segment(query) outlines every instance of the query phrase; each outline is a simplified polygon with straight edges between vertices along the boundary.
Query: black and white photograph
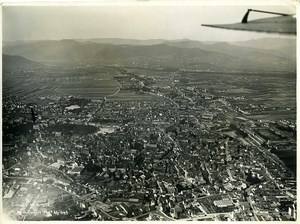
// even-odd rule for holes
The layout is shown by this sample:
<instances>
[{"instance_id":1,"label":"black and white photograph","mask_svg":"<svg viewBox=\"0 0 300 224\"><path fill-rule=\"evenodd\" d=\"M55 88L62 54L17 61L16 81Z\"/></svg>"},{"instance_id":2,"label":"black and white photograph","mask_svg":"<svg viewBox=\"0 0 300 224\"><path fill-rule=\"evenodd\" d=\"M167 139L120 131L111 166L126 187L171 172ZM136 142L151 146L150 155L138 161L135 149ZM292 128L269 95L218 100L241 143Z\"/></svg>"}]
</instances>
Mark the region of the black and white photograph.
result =
<instances>
[{"instance_id":1,"label":"black and white photograph","mask_svg":"<svg viewBox=\"0 0 300 224\"><path fill-rule=\"evenodd\" d=\"M2 17L2 211L0 222L21 221L168 221L231 222L246 221L278 221L295 223L297 219L297 135L296 114L297 40L296 27L297 1L205 1L117 1L59 3L5 3L1 5Z\"/></svg>"}]
</instances>

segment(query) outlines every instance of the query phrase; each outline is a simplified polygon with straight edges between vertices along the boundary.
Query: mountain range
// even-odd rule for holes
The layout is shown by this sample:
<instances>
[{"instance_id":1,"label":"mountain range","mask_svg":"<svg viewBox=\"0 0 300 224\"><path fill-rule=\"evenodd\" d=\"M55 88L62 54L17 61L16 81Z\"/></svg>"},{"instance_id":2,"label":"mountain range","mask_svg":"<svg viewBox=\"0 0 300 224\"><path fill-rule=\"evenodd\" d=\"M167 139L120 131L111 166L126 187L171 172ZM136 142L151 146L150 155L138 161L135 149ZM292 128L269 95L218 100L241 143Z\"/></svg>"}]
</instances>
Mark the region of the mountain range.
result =
<instances>
[{"instance_id":1,"label":"mountain range","mask_svg":"<svg viewBox=\"0 0 300 224\"><path fill-rule=\"evenodd\" d=\"M16 71L25 70L29 70L43 68L44 66L43 64L29 60L23 57L19 56L12 56L4 54L2 56L3 71L5 72Z\"/></svg>"},{"instance_id":2,"label":"mountain range","mask_svg":"<svg viewBox=\"0 0 300 224\"><path fill-rule=\"evenodd\" d=\"M104 38L102 39L81 39L75 40L71 39L57 40L31 41L7 42L3 42L3 53L7 55L14 55L21 56L31 61L45 64L64 65L112 65L133 67L156 68L170 68L194 70L215 71L251 71L255 72L262 71L296 71L296 40L292 39L276 38L269 38L239 42L203 42L185 39L179 40L164 40L160 39L146 40L141 40L110 38ZM19 57L16 63L21 62ZM3 60L3 64L7 63Z\"/></svg>"}]
</instances>

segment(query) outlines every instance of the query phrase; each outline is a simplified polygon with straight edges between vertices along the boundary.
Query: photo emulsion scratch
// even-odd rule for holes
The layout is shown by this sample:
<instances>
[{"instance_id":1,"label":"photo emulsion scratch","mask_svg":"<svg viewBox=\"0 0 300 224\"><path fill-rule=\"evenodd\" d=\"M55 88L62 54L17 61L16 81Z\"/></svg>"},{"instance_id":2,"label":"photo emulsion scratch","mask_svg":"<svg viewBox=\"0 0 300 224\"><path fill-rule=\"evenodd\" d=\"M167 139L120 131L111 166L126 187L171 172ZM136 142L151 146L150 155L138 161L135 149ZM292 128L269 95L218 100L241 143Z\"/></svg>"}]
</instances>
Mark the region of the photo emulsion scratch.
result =
<instances>
[{"instance_id":1,"label":"photo emulsion scratch","mask_svg":"<svg viewBox=\"0 0 300 224\"><path fill-rule=\"evenodd\" d=\"M249 221L296 221L297 210L296 171L296 7L291 5L180 5L170 4L76 5L47 5L41 6L9 5L2 8L2 210L7 220L24 221L124 221Z\"/></svg>"}]
</instances>

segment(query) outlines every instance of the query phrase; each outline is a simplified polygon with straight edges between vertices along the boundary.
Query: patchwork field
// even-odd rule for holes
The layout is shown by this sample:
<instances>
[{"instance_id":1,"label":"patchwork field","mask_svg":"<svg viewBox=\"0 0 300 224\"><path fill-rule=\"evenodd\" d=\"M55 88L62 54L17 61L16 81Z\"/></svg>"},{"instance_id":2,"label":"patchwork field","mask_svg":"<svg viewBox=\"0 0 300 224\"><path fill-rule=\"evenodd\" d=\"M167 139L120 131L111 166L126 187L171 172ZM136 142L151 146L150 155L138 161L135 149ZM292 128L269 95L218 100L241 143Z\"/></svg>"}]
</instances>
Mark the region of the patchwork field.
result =
<instances>
[{"instance_id":1,"label":"patchwork field","mask_svg":"<svg viewBox=\"0 0 300 224\"><path fill-rule=\"evenodd\" d=\"M71 96L88 99L101 99L106 96L110 100L122 101L127 100L152 100L153 96L128 90L131 84L130 80L126 81L114 77L118 71L112 71L102 73L90 73L77 75L72 77L68 72L58 74L49 72L46 74L41 75L37 74L33 75L24 75L20 74L12 76L4 76L3 81L3 97L16 96L23 98L24 102L33 102L38 101L38 97L53 95L64 96Z\"/></svg>"},{"instance_id":2,"label":"patchwork field","mask_svg":"<svg viewBox=\"0 0 300 224\"><path fill-rule=\"evenodd\" d=\"M75 82L65 82L55 90L59 92L67 95L71 95L83 98L101 98L107 96L112 95L118 92L121 87L121 86L116 80L111 78L112 79L86 79Z\"/></svg>"},{"instance_id":3,"label":"patchwork field","mask_svg":"<svg viewBox=\"0 0 300 224\"><path fill-rule=\"evenodd\" d=\"M211 73L183 73L181 77L179 85L194 86L209 90L217 95L231 97L241 97L244 99L240 100L228 99L232 104L241 108L247 108L251 104L265 107L266 108L248 116L249 118L265 120L266 119L276 120L285 119L295 119L296 115L296 78L295 74L271 74L264 73L262 74L257 73L255 74L231 74L223 73L225 74Z\"/></svg>"}]
</instances>

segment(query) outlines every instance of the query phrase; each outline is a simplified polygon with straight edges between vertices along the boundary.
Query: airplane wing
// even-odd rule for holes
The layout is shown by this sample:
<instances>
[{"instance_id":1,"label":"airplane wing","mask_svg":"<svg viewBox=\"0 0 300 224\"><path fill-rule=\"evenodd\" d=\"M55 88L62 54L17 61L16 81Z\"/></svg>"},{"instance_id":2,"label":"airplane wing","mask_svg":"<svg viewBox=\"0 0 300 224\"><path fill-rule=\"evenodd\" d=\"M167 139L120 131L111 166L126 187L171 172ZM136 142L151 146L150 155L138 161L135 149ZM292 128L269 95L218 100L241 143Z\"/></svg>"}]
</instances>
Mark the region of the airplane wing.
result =
<instances>
[{"instance_id":1,"label":"airplane wing","mask_svg":"<svg viewBox=\"0 0 300 224\"><path fill-rule=\"evenodd\" d=\"M255 10L249 9L243 18L241 23L229 24L202 24L202 26L212 27L215 28L230 29L235 30L250 31L261 32L274 33L289 34L296 35L296 19L295 15L284 14L265 11ZM248 16L251 11L263 13L266 13L280 15L274 17L259 19L248 21Z\"/></svg>"}]
</instances>

